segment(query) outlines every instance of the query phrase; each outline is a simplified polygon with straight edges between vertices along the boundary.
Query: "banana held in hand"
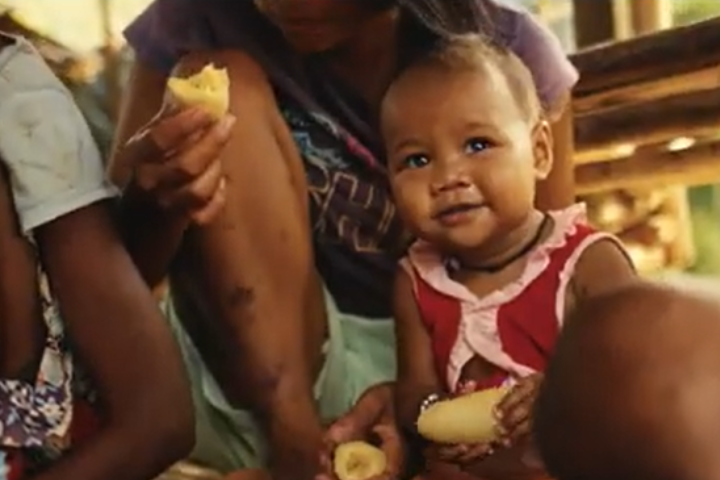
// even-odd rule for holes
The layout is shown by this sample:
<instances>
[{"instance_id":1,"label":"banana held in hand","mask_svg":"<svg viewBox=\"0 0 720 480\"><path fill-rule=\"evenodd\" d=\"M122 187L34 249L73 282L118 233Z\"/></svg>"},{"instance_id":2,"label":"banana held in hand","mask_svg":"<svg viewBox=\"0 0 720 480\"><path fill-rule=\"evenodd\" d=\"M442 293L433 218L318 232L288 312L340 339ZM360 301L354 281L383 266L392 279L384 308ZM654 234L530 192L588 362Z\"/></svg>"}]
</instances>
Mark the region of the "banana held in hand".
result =
<instances>
[{"instance_id":1,"label":"banana held in hand","mask_svg":"<svg viewBox=\"0 0 720 480\"><path fill-rule=\"evenodd\" d=\"M198 107L204 110L216 119L222 118L227 112L229 107L229 77L226 69L218 69L212 64L208 64L198 73L187 78L169 77L167 84L167 88L171 95L173 100L183 107Z\"/></svg>"},{"instance_id":2,"label":"banana held in hand","mask_svg":"<svg viewBox=\"0 0 720 480\"><path fill-rule=\"evenodd\" d=\"M341 444L335 449L333 465L335 473L340 480L366 480L381 474L386 471L387 461L384 451L372 445L362 441L354 441Z\"/></svg>"},{"instance_id":3,"label":"banana held in hand","mask_svg":"<svg viewBox=\"0 0 720 480\"><path fill-rule=\"evenodd\" d=\"M418 432L425 438L434 442L446 444L469 444L490 442L496 439L496 421L493 415L493 409L510 389L506 387L498 387L475 392L435 403L422 412L417 421Z\"/></svg>"}]
</instances>

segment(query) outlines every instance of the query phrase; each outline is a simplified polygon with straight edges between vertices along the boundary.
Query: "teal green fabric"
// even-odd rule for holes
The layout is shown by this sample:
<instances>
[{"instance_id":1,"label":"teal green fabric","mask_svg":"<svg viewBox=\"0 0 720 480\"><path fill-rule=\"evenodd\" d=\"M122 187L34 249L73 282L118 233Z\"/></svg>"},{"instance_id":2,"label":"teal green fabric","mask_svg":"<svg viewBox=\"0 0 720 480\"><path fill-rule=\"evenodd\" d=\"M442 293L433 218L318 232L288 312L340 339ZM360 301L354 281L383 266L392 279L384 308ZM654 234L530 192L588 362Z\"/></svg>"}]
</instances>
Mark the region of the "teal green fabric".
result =
<instances>
[{"instance_id":1,"label":"teal green fabric","mask_svg":"<svg viewBox=\"0 0 720 480\"><path fill-rule=\"evenodd\" d=\"M368 319L343 313L338 310L330 295L326 293L326 302L329 326L329 338L324 347L325 363L315 383L314 391L321 417L326 423L336 419L349 409L360 395L371 386L396 379L395 334L391 319ZM228 403L192 342L181 326L170 296L163 304L163 308L179 344L192 386L196 418L196 444L190 460L223 472L246 468L260 468L266 465L267 452L262 433L249 412L233 408Z\"/></svg>"}]
</instances>

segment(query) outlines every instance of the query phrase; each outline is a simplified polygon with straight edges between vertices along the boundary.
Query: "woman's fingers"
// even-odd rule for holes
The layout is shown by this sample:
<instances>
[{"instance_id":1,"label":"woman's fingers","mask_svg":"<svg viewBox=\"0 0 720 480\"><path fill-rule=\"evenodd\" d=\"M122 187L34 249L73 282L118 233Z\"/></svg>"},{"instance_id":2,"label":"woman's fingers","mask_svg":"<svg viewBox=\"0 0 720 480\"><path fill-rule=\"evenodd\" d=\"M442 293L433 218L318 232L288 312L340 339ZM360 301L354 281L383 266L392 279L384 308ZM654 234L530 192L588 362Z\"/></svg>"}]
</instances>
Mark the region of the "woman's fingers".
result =
<instances>
[{"instance_id":1,"label":"woman's fingers","mask_svg":"<svg viewBox=\"0 0 720 480\"><path fill-rule=\"evenodd\" d=\"M436 452L436 455L439 460L446 461L454 461L462 455L467 452L467 448L465 445L461 445L443 445L438 448Z\"/></svg>"},{"instance_id":2,"label":"woman's fingers","mask_svg":"<svg viewBox=\"0 0 720 480\"><path fill-rule=\"evenodd\" d=\"M220 184L220 185L208 204L191 214L191 219L195 225L206 225L212 221L219 213L224 206L226 201L226 181L222 178Z\"/></svg>"},{"instance_id":3,"label":"woman's fingers","mask_svg":"<svg viewBox=\"0 0 720 480\"><path fill-rule=\"evenodd\" d=\"M163 208L170 210L177 210L189 212L196 212L208 205L221 187L224 180L222 165L219 162L215 161L188 183L177 185L163 185L158 196L158 201Z\"/></svg>"},{"instance_id":4,"label":"woman's fingers","mask_svg":"<svg viewBox=\"0 0 720 480\"><path fill-rule=\"evenodd\" d=\"M453 445L443 446L437 450L439 460L455 463L469 463L476 460L481 459L493 453L492 445L488 444L461 444L457 445Z\"/></svg>"},{"instance_id":5,"label":"woman's fingers","mask_svg":"<svg viewBox=\"0 0 720 480\"><path fill-rule=\"evenodd\" d=\"M142 128L123 145L116 154L116 162L134 170L141 169L150 164L162 163L168 157L170 152L178 148L185 140L196 132L200 132L212 123L210 118L200 110L186 110L176 115L165 119L151 121L146 127Z\"/></svg>"},{"instance_id":6,"label":"woman's fingers","mask_svg":"<svg viewBox=\"0 0 720 480\"><path fill-rule=\"evenodd\" d=\"M534 394L535 385L532 381L523 379L523 380L514 386L500 401L496 408L496 412L501 418L504 417L505 413L516 408L520 404L526 401L528 397Z\"/></svg>"},{"instance_id":7,"label":"woman's fingers","mask_svg":"<svg viewBox=\"0 0 720 480\"><path fill-rule=\"evenodd\" d=\"M214 126L193 143L162 163L146 162L135 170L136 182L143 191L154 192L160 205L167 209L188 211L197 217L197 221L204 222L221 208L224 201L223 174L222 167L218 159L222 149L229 139L229 131L234 121L234 117L228 117L224 121Z\"/></svg>"},{"instance_id":8,"label":"woman's fingers","mask_svg":"<svg viewBox=\"0 0 720 480\"><path fill-rule=\"evenodd\" d=\"M399 477L403 469L405 458L405 454L403 446L403 441L400 433L394 425L390 424L379 424L372 430L380 440L380 447L386 455L387 461L387 468L383 475L379 476L378 479L386 479L393 480Z\"/></svg>"},{"instance_id":9,"label":"woman's fingers","mask_svg":"<svg viewBox=\"0 0 720 480\"><path fill-rule=\"evenodd\" d=\"M213 124L214 119L202 110L197 108L183 110L176 114L161 119L148 127L153 140L161 150L166 151L174 150L180 147L188 137L196 132L205 130Z\"/></svg>"},{"instance_id":10,"label":"woman's fingers","mask_svg":"<svg viewBox=\"0 0 720 480\"><path fill-rule=\"evenodd\" d=\"M493 451L491 444L475 444L473 445L468 445L466 450L458 457L457 461L462 464L471 463L475 461L480 460L490 455L492 455Z\"/></svg>"},{"instance_id":11,"label":"woman's fingers","mask_svg":"<svg viewBox=\"0 0 720 480\"><path fill-rule=\"evenodd\" d=\"M200 136L202 137L179 151L167 162L166 169L162 172L163 176L162 183L169 188L179 188L200 178L208 169L212 168L214 163L219 163L219 157L230 136L230 130L235 121L233 117L227 117Z\"/></svg>"}]
</instances>

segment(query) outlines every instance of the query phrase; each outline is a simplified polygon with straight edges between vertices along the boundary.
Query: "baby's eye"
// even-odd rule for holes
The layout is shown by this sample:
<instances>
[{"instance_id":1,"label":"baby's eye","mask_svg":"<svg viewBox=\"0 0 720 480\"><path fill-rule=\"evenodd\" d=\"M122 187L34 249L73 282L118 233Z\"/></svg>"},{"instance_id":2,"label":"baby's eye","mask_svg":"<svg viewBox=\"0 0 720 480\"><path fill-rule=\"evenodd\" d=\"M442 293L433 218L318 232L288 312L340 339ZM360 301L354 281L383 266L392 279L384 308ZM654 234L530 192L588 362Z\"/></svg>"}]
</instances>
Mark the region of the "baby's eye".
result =
<instances>
[{"instance_id":1,"label":"baby's eye","mask_svg":"<svg viewBox=\"0 0 720 480\"><path fill-rule=\"evenodd\" d=\"M409 168L420 168L428 164L430 160L426 155L420 154L413 154L405 157L402 163L404 167Z\"/></svg>"},{"instance_id":2,"label":"baby's eye","mask_svg":"<svg viewBox=\"0 0 720 480\"><path fill-rule=\"evenodd\" d=\"M466 142L465 147L465 152L468 154L472 154L481 152L491 147L491 143L489 140L482 138L471 138Z\"/></svg>"}]
</instances>

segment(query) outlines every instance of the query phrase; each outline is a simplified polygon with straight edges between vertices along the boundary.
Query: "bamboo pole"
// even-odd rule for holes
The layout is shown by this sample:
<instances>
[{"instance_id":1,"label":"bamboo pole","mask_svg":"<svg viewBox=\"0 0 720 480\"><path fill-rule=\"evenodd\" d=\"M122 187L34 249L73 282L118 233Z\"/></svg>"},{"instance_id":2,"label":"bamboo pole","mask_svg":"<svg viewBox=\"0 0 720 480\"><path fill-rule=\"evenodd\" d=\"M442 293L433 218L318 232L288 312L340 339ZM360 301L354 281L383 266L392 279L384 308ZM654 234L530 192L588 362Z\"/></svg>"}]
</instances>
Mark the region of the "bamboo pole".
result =
<instances>
[{"instance_id":1,"label":"bamboo pole","mask_svg":"<svg viewBox=\"0 0 720 480\"><path fill-rule=\"evenodd\" d=\"M569 106L558 121L553 126L553 133L554 143L553 147L554 163L552 171L547 179L538 183L536 199L537 206L542 210L552 210L566 207L575 201L575 167L573 153L575 149L573 108ZM606 40L614 36L613 15L613 0L594 0L590 2L582 0L573 0L573 18L577 46L582 47Z\"/></svg>"},{"instance_id":2,"label":"bamboo pole","mask_svg":"<svg viewBox=\"0 0 720 480\"><path fill-rule=\"evenodd\" d=\"M575 200L575 167L573 155L574 149L574 141L573 137L574 125L573 110L571 104L572 100L570 98L563 115L552 125L553 141L553 150L554 164L549 176L544 181L538 182L536 194L536 206L541 210L547 211L561 209L571 205ZM551 8L548 3L539 3L539 12L541 16Z\"/></svg>"},{"instance_id":3,"label":"bamboo pole","mask_svg":"<svg viewBox=\"0 0 720 480\"><path fill-rule=\"evenodd\" d=\"M712 89L679 95L654 102L617 108L609 111L578 116L575 121L575 135L576 155L584 159L582 163L601 161L605 152L614 148L621 148L629 144L634 145L650 144L666 142L681 136L704 136L720 132L720 90Z\"/></svg>"},{"instance_id":4,"label":"bamboo pole","mask_svg":"<svg viewBox=\"0 0 720 480\"><path fill-rule=\"evenodd\" d=\"M616 43L607 43L578 51L570 57L581 73L581 79L575 90L576 98L607 90L669 77L718 65L720 61L720 18L714 18L702 22L638 37ZM594 1L575 0L581 4L594 4Z\"/></svg>"},{"instance_id":5,"label":"bamboo pole","mask_svg":"<svg viewBox=\"0 0 720 480\"><path fill-rule=\"evenodd\" d=\"M665 211L665 217L672 222L672 237L669 242L660 241L667 244L666 250L668 266L681 268L691 264L695 257L695 249L687 190L686 185L676 185L668 188L668 197L664 203ZM632 21L634 29L637 34L643 34L650 33L656 30L666 29L672 27L672 6L669 0L632 0ZM683 79L687 93L700 90L702 83L700 75L710 69L706 69L695 72L696 79ZM707 77L712 83L713 77L717 83L712 84L708 87L717 89L720 78L718 71L720 67L716 67ZM668 85L680 83L675 78L675 82L667 82ZM692 133L685 132L685 136Z\"/></svg>"},{"instance_id":6,"label":"bamboo pole","mask_svg":"<svg viewBox=\"0 0 720 480\"><path fill-rule=\"evenodd\" d=\"M635 35L643 35L672 27L673 22L672 17L673 8L668 0L631 0L630 4L631 22Z\"/></svg>"},{"instance_id":7,"label":"bamboo pole","mask_svg":"<svg viewBox=\"0 0 720 480\"><path fill-rule=\"evenodd\" d=\"M648 188L675 185L704 185L712 183L720 179L720 141L713 141L697 145L681 151L644 152L623 160L579 166L576 170L576 186L578 195L595 194L620 189Z\"/></svg>"},{"instance_id":8,"label":"bamboo pole","mask_svg":"<svg viewBox=\"0 0 720 480\"><path fill-rule=\"evenodd\" d=\"M591 113L597 114L632 103L650 102L685 93L714 89L720 89L720 64L699 70L683 73L669 77L653 79L635 84L626 85L596 92L588 95L575 97L573 103L574 112L578 115L583 115Z\"/></svg>"},{"instance_id":9,"label":"bamboo pole","mask_svg":"<svg viewBox=\"0 0 720 480\"><path fill-rule=\"evenodd\" d=\"M616 38L615 19L616 19L615 2L612 0L573 0L574 22L577 49L582 49L607 42Z\"/></svg>"}]
</instances>

